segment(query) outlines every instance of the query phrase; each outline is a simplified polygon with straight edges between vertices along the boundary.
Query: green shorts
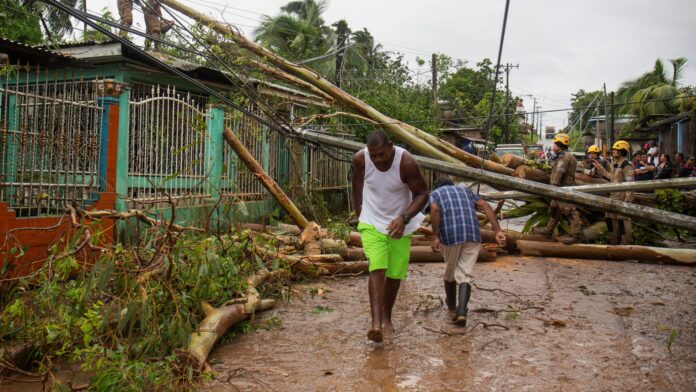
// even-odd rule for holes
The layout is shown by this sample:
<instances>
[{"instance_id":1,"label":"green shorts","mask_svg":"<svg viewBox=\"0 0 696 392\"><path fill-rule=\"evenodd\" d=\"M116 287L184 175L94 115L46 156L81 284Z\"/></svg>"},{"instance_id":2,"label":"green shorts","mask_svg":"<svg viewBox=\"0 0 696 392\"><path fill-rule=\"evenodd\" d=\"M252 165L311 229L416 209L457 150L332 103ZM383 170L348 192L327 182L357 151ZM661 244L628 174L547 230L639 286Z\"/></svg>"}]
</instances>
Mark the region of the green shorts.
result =
<instances>
[{"instance_id":1,"label":"green shorts","mask_svg":"<svg viewBox=\"0 0 696 392\"><path fill-rule=\"evenodd\" d=\"M358 226L365 254L369 262L369 271L386 269L386 277L394 279L402 280L406 278L410 256L410 246L412 234L406 235L399 239L392 239L388 235L378 232L375 227L366 223L360 222Z\"/></svg>"}]
</instances>

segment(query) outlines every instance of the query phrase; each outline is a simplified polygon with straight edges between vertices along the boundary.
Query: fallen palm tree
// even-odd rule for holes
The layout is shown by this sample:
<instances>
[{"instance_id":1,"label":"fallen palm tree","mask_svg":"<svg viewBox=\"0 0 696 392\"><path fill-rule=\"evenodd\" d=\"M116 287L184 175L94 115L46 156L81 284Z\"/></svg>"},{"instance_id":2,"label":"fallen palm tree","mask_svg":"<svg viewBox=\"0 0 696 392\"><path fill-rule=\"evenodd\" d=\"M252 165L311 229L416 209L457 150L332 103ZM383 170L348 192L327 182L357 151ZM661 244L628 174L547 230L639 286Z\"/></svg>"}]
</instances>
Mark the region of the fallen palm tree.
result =
<instances>
[{"instance_id":1,"label":"fallen palm tree","mask_svg":"<svg viewBox=\"0 0 696 392\"><path fill-rule=\"evenodd\" d=\"M490 172L475 169L462 164L455 164L421 156L413 156L419 165L424 168L476 181L484 182L488 184L516 190L535 195L577 204L596 210L614 212L633 218L638 218L672 227L696 231L696 219L690 216L619 201L587 193L583 193L568 189L530 181ZM346 150L357 151L364 148L364 144L341 139L311 131L303 131L303 135L309 139Z\"/></svg>"},{"instance_id":2,"label":"fallen palm tree","mask_svg":"<svg viewBox=\"0 0 696 392\"><path fill-rule=\"evenodd\" d=\"M656 180L616 183L589 184L567 187L564 189L593 194L604 194L612 192L631 191L648 191L662 189L673 189L692 188L696 187L696 177L687 177L685 178L680 178ZM504 192L490 192L482 194L483 197L494 199L520 199L529 197L529 193L517 191L506 191Z\"/></svg>"},{"instance_id":3,"label":"fallen palm tree","mask_svg":"<svg viewBox=\"0 0 696 392\"><path fill-rule=\"evenodd\" d=\"M253 174L273 196L284 209L295 223L301 228L306 227L309 222L277 183L264 171L262 167L230 129L226 128L223 132L223 136L227 142L233 149L239 158Z\"/></svg>"},{"instance_id":4,"label":"fallen palm tree","mask_svg":"<svg viewBox=\"0 0 696 392\"><path fill-rule=\"evenodd\" d=\"M567 245L556 243L528 241L516 241L522 255L531 256L573 258L621 261L634 260L638 261L685 265L696 265L696 250L687 249L662 248L632 245L587 245L583 244Z\"/></svg>"},{"instance_id":5,"label":"fallen palm tree","mask_svg":"<svg viewBox=\"0 0 696 392\"><path fill-rule=\"evenodd\" d=\"M232 26L214 19L198 11L175 0L162 0L161 3L176 10L223 35L245 49L284 72L305 81L332 98L340 105L380 125L388 132L424 155L453 163L463 162L474 167L482 167L486 170L508 175L512 174L512 170L505 166L468 153L435 136L410 125L389 117L383 114L359 99L347 93L322 77L317 73L307 68L295 64L248 39Z\"/></svg>"}]
</instances>

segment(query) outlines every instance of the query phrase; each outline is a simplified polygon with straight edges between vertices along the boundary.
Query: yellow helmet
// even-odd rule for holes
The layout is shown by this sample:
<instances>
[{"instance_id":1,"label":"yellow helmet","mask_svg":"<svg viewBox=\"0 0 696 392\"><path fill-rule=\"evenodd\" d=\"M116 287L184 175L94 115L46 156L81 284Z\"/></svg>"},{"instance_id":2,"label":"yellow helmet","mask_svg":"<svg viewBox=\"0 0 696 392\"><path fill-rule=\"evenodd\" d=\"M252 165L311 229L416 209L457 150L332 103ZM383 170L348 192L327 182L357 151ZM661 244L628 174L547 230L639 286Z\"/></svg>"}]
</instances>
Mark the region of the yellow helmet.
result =
<instances>
[{"instance_id":1,"label":"yellow helmet","mask_svg":"<svg viewBox=\"0 0 696 392\"><path fill-rule=\"evenodd\" d=\"M616 141L612 147L612 149L619 150L625 150L628 152L632 151L631 150L630 145L628 142L621 140L617 141Z\"/></svg>"},{"instance_id":2,"label":"yellow helmet","mask_svg":"<svg viewBox=\"0 0 696 392\"><path fill-rule=\"evenodd\" d=\"M555 143L559 142L562 144L566 146L569 146L570 144L570 139L568 135L563 133L559 133L555 135L553 139L553 143Z\"/></svg>"},{"instance_id":3,"label":"yellow helmet","mask_svg":"<svg viewBox=\"0 0 696 392\"><path fill-rule=\"evenodd\" d=\"M592 145L588 148L587 153L600 153L600 151L599 147L595 145Z\"/></svg>"}]
</instances>

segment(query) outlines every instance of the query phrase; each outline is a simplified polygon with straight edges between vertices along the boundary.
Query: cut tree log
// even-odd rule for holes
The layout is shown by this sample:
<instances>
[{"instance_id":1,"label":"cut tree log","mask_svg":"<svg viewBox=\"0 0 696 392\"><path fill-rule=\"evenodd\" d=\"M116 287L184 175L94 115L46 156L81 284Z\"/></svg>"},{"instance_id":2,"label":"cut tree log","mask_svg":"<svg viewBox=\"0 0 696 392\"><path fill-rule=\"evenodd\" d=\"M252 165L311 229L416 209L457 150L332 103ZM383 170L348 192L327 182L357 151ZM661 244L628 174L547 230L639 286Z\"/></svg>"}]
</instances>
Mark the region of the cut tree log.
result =
<instances>
[{"instance_id":1,"label":"cut tree log","mask_svg":"<svg viewBox=\"0 0 696 392\"><path fill-rule=\"evenodd\" d=\"M299 241L300 245L304 251L304 255L320 255L322 252L321 245L320 241L323 236L321 228L316 222L309 222L302 232L299 237Z\"/></svg>"},{"instance_id":2,"label":"cut tree log","mask_svg":"<svg viewBox=\"0 0 696 392\"><path fill-rule=\"evenodd\" d=\"M512 154L505 154L500 158L502 164L509 168L514 169L522 165L525 165L525 159L516 155Z\"/></svg>"},{"instance_id":3,"label":"cut tree log","mask_svg":"<svg viewBox=\"0 0 696 392\"><path fill-rule=\"evenodd\" d=\"M506 252L516 252L519 250L516 243L520 240L536 241L541 242L553 242L553 240L546 237L542 235L526 234L508 231L504 231L506 238L506 244L504 248ZM496 243L495 235L495 231L482 229L480 230L481 236L481 241L484 243Z\"/></svg>"},{"instance_id":4,"label":"cut tree log","mask_svg":"<svg viewBox=\"0 0 696 392\"><path fill-rule=\"evenodd\" d=\"M683 265L696 265L696 250L652 247L632 245L588 245L584 244L566 245L556 242L538 242L521 240L516 243L523 255L530 256L571 258L605 260L621 261L632 260L647 262L654 262Z\"/></svg>"},{"instance_id":5,"label":"cut tree log","mask_svg":"<svg viewBox=\"0 0 696 392\"><path fill-rule=\"evenodd\" d=\"M540 169L522 165L516 168L512 176L517 178L526 179L526 180L548 184L550 180L550 174Z\"/></svg>"},{"instance_id":6,"label":"cut tree log","mask_svg":"<svg viewBox=\"0 0 696 392\"><path fill-rule=\"evenodd\" d=\"M417 155L413 157L422 168L428 169L486 183L492 186L497 186L522 191L526 193L573 203L602 211L607 211L672 227L696 231L696 219L690 216L638 205L575 191L562 187L553 186L472 168L462 164L454 164ZM306 130L301 133L307 138L332 146L352 151L357 151L364 148L364 144ZM612 184L597 184L592 186L608 186ZM677 180L688 180L688 178L681 179Z\"/></svg>"},{"instance_id":7,"label":"cut tree log","mask_svg":"<svg viewBox=\"0 0 696 392\"><path fill-rule=\"evenodd\" d=\"M262 166L258 162L250 153L237 137L231 129L227 128L222 132L225 139L235 152L239 158L262 184L274 197L292 219L300 228L304 229L309 222L277 183L264 171Z\"/></svg>"}]
</instances>

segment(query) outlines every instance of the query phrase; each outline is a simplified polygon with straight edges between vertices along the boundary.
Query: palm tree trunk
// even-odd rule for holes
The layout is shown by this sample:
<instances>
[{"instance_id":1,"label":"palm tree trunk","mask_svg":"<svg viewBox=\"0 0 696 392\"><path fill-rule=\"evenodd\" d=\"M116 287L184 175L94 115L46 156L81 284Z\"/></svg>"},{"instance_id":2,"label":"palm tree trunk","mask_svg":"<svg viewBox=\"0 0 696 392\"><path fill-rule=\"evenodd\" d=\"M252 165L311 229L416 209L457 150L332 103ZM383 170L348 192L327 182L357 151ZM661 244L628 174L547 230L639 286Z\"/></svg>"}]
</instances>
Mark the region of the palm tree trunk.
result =
<instances>
[{"instance_id":1,"label":"palm tree trunk","mask_svg":"<svg viewBox=\"0 0 696 392\"><path fill-rule=\"evenodd\" d=\"M277 183L264 171L262 167L234 134L231 129L226 128L223 133L224 138L237 154L237 155L252 173L260 180L263 185L274 197L298 226L303 229L307 226L309 222Z\"/></svg>"}]
</instances>

